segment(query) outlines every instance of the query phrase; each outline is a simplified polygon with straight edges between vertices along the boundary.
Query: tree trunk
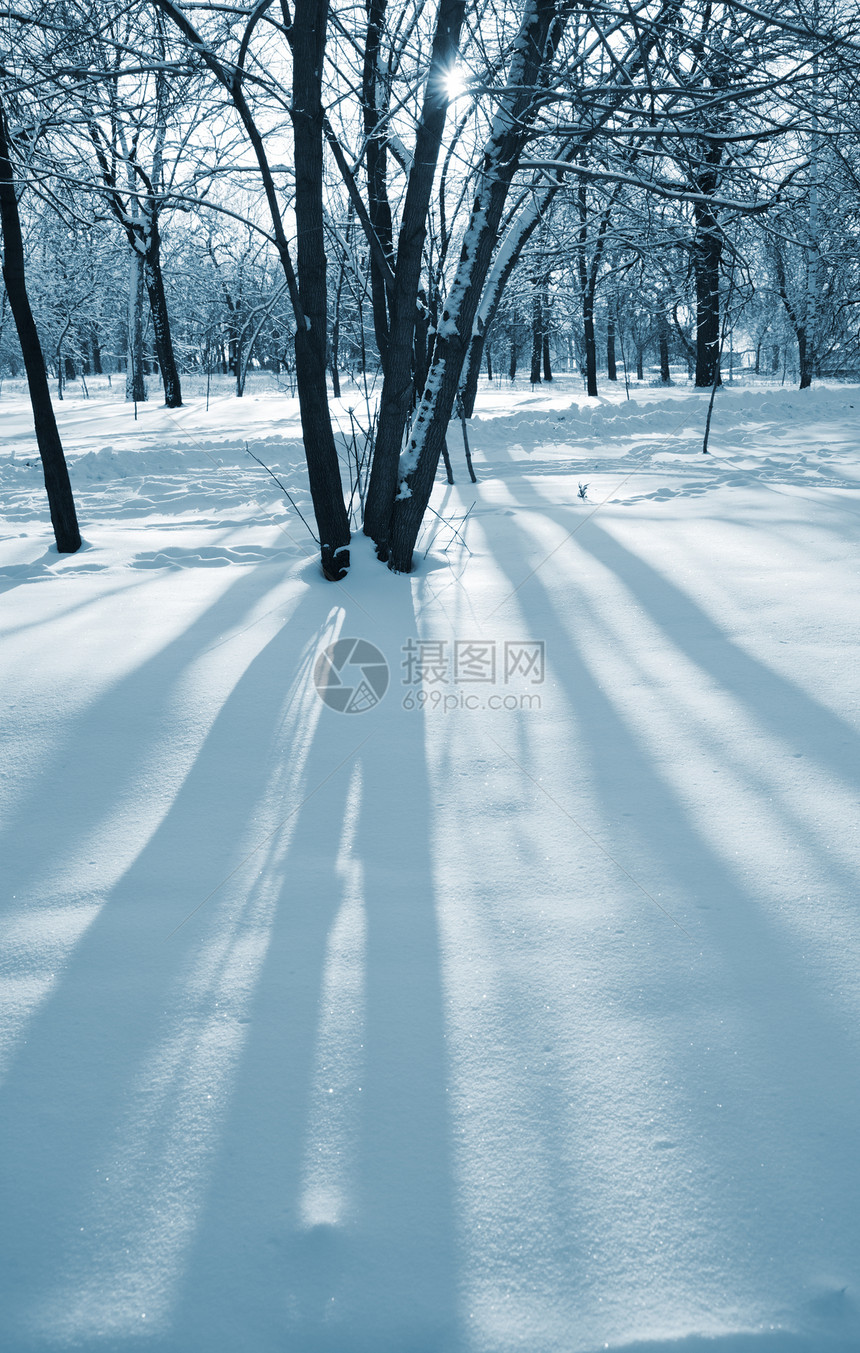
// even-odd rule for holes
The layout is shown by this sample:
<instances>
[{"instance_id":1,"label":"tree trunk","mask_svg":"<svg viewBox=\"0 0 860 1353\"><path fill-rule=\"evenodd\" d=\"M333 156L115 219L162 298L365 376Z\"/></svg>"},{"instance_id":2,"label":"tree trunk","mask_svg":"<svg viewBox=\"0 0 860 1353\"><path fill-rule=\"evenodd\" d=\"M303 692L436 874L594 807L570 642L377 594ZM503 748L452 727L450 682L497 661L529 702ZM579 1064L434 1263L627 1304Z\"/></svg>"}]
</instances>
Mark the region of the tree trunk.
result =
<instances>
[{"instance_id":1,"label":"tree trunk","mask_svg":"<svg viewBox=\"0 0 860 1353\"><path fill-rule=\"evenodd\" d=\"M462 397L466 419L472 416L477 390L483 351L506 286L527 242L543 218L544 213L557 189L553 187L540 198L536 198L521 212L507 232L490 269L476 318L465 368L466 374L462 384ZM510 378L514 379L517 370L515 365Z\"/></svg>"},{"instance_id":2,"label":"tree trunk","mask_svg":"<svg viewBox=\"0 0 860 1353\"><path fill-rule=\"evenodd\" d=\"M339 333L339 326L336 321L332 328L331 347L331 353L329 361L329 366L331 373L333 398L341 398L341 388L338 361Z\"/></svg>"},{"instance_id":3,"label":"tree trunk","mask_svg":"<svg viewBox=\"0 0 860 1353\"><path fill-rule=\"evenodd\" d=\"M723 242L718 223L712 211L706 205L696 202L693 207L697 230L693 245L693 259L696 295L696 351L695 388L708 388L720 383L720 272Z\"/></svg>"},{"instance_id":4,"label":"tree trunk","mask_svg":"<svg viewBox=\"0 0 860 1353\"><path fill-rule=\"evenodd\" d=\"M479 382L482 359L485 352L489 379L491 379L492 366L490 352L486 345L486 331L479 316L476 330L472 335L465 365L465 376L462 387L462 396L466 418L472 417Z\"/></svg>"},{"instance_id":5,"label":"tree trunk","mask_svg":"<svg viewBox=\"0 0 860 1353\"><path fill-rule=\"evenodd\" d=\"M586 382L587 393L589 397L596 397L598 393L597 370L597 352L594 319L594 298L589 288L583 299L583 333L585 354Z\"/></svg>"},{"instance_id":6,"label":"tree trunk","mask_svg":"<svg viewBox=\"0 0 860 1353\"><path fill-rule=\"evenodd\" d=\"M446 76L456 61L466 0L441 0L437 19L421 117L417 129L413 162L407 183L389 311L388 353L380 402L379 417L365 509L364 532L374 540L382 557L386 556L393 501L397 485L398 465L406 427L413 405L413 349L419 286L428 213L449 101Z\"/></svg>"},{"instance_id":7,"label":"tree trunk","mask_svg":"<svg viewBox=\"0 0 860 1353\"><path fill-rule=\"evenodd\" d=\"M51 401L43 352L27 294L23 240L13 172L11 163L5 109L0 102L0 219L3 235L3 276L23 355L36 434L57 548L61 553L74 553L80 548L81 540L69 475Z\"/></svg>"},{"instance_id":8,"label":"tree trunk","mask_svg":"<svg viewBox=\"0 0 860 1353\"><path fill-rule=\"evenodd\" d=\"M335 296L334 311L329 349L329 367L332 378L333 396L338 399L341 395L341 389L339 365L339 359L342 295L346 272L347 260L345 253L340 262L337 286ZM349 222L347 228L347 244L349 241Z\"/></svg>"},{"instance_id":9,"label":"tree trunk","mask_svg":"<svg viewBox=\"0 0 860 1353\"><path fill-rule=\"evenodd\" d=\"M432 344L431 331L435 324L436 314L435 305L431 313L423 290L419 292L413 343L413 373L412 380L414 405L420 400L428 374L430 362L430 353Z\"/></svg>"},{"instance_id":10,"label":"tree trunk","mask_svg":"<svg viewBox=\"0 0 860 1353\"><path fill-rule=\"evenodd\" d=\"M799 389L806 389L811 386L813 374L813 346L809 341L809 334L803 315L793 303L789 294L784 262L779 244L775 240L772 246L772 256L774 261L779 293L795 334L798 346L799 372ZM774 347L774 353L778 355L778 348Z\"/></svg>"},{"instance_id":11,"label":"tree trunk","mask_svg":"<svg viewBox=\"0 0 860 1353\"><path fill-rule=\"evenodd\" d=\"M392 261L393 243L392 217L387 192L387 129L386 116L389 102L387 74L383 72L380 54L384 31L387 0L369 0L362 80L362 103L365 139L365 155L368 201L368 213L372 227L388 259ZM380 264L371 249L369 262L374 331L383 374L386 367L388 351L388 299L385 280Z\"/></svg>"},{"instance_id":12,"label":"tree trunk","mask_svg":"<svg viewBox=\"0 0 860 1353\"><path fill-rule=\"evenodd\" d=\"M153 0L159 9L168 15L228 93L254 152L296 323L296 371L306 460L312 499L321 541L321 560L324 576L334 581L346 575L349 563L349 527L330 417L325 372L326 299L325 294L325 254L322 233L322 140L323 122L320 87L328 8L324 0L303 0L296 6L290 31L293 54L293 119L296 179L295 208L299 248L306 280L304 290L297 280L284 228L278 195L262 136L242 91L241 71L223 66L184 13L169 0Z\"/></svg>"},{"instance_id":13,"label":"tree trunk","mask_svg":"<svg viewBox=\"0 0 860 1353\"><path fill-rule=\"evenodd\" d=\"M555 196L563 186L566 175L559 169L556 181L539 196L534 195L509 228L492 264L480 303L468 356L467 373L461 389L466 417L472 416L484 344L511 274L534 230L544 221ZM625 97L634 72L643 64L657 37L659 24L652 36L639 43L629 68L619 67L619 82L625 94L604 100L596 124L580 138L562 144L555 158L569 163L576 159L596 133L598 127L611 118L616 97Z\"/></svg>"},{"instance_id":14,"label":"tree trunk","mask_svg":"<svg viewBox=\"0 0 860 1353\"><path fill-rule=\"evenodd\" d=\"M548 279L544 279L541 302L542 308L542 345L543 375L544 381L551 382L553 378L550 348L549 325L549 316L550 312Z\"/></svg>"},{"instance_id":15,"label":"tree trunk","mask_svg":"<svg viewBox=\"0 0 860 1353\"><path fill-rule=\"evenodd\" d=\"M452 411L482 292L493 255L507 198L537 108L536 90L550 66L566 21L554 0L526 0L508 75L483 155L482 172L455 275L441 315L431 371L414 424L391 519L391 568L402 573L411 571L414 548L434 482L439 457Z\"/></svg>"},{"instance_id":16,"label":"tree trunk","mask_svg":"<svg viewBox=\"0 0 860 1353\"><path fill-rule=\"evenodd\" d=\"M530 379L532 386L541 382L541 365L543 338L541 296L539 286L534 282L532 301L532 341Z\"/></svg>"},{"instance_id":17,"label":"tree trunk","mask_svg":"<svg viewBox=\"0 0 860 1353\"><path fill-rule=\"evenodd\" d=\"M671 385L671 378L669 356L669 337L668 324L665 313L661 310L658 314L657 320L658 326L658 339L660 363L660 378L663 385Z\"/></svg>"},{"instance_id":18,"label":"tree trunk","mask_svg":"<svg viewBox=\"0 0 860 1353\"><path fill-rule=\"evenodd\" d=\"M128 326L127 364L126 369L126 401L141 403L146 401L147 396L144 372L143 333L143 257L137 249L132 249L129 265Z\"/></svg>"},{"instance_id":19,"label":"tree trunk","mask_svg":"<svg viewBox=\"0 0 860 1353\"><path fill-rule=\"evenodd\" d=\"M607 319L607 371L608 381L617 382L616 343L616 322L613 308L610 306Z\"/></svg>"},{"instance_id":20,"label":"tree trunk","mask_svg":"<svg viewBox=\"0 0 860 1353\"><path fill-rule=\"evenodd\" d=\"M805 327L799 326L796 332L798 346L799 368L800 377L799 386L801 390L809 388L812 384L813 372L811 360L812 353Z\"/></svg>"},{"instance_id":21,"label":"tree trunk","mask_svg":"<svg viewBox=\"0 0 860 1353\"><path fill-rule=\"evenodd\" d=\"M598 236L590 269L586 253L588 238L589 213L587 202L586 182L583 177L578 185L577 194L578 211L580 224L576 258L583 317L583 337L585 357L586 388L588 397L596 397L598 393L597 376L597 356L594 320L594 305L597 274L605 229L604 221L608 220L607 214L603 213L602 229Z\"/></svg>"},{"instance_id":22,"label":"tree trunk","mask_svg":"<svg viewBox=\"0 0 860 1353\"><path fill-rule=\"evenodd\" d=\"M147 237L144 259L144 278L149 300L158 362L162 377L166 408L182 407L181 385L174 353L160 259L160 238L155 204L148 204Z\"/></svg>"},{"instance_id":23,"label":"tree trunk","mask_svg":"<svg viewBox=\"0 0 860 1353\"><path fill-rule=\"evenodd\" d=\"M327 309L325 240L323 214L323 118L321 102L321 83L329 0L296 0L293 18L293 104L291 113L294 137L296 239L300 312L305 322L298 324L295 339L296 374L303 432L314 511L320 535L322 567L325 577L335 581L345 576L349 565L349 529L329 409L326 370Z\"/></svg>"}]
</instances>

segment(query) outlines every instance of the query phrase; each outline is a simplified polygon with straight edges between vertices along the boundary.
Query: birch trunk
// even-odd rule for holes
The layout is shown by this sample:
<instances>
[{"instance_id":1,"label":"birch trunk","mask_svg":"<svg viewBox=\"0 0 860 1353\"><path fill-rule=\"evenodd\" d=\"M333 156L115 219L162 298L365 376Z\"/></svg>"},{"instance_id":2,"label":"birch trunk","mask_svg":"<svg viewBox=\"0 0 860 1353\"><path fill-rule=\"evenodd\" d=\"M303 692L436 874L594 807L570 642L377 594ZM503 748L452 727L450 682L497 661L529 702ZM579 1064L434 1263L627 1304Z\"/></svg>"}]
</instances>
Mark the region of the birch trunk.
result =
<instances>
[{"instance_id":1,"label":"birch trunk","mask_svg":"<svg viewBox=\"0 0 860 1353\"><path fill-rule=\"evenodd\" d=\"M440 319L433 362L414 423L408 451L403 462L391 518L391 568L401 572L410 572L415 543L431 492L438 461L452 411L486 276L489 270L508 193L536 113L538 85L545 80L564 27L565 13L553 0L526 0L508 79L484 152L480 179L455 278Z\"/></svg>"},{"instance_id":2,"label":"birch trunk","mask_svg":"<svg viewBox=\"0 0 860 1353\"><path fill-rule=\"evenodd\" d=\"M379 417L365 511L364 532L376 542L381 557L386 557L392 504L397 482L399 457L413 401L413 347L418 308L417 302L429 208L449 102L447 75L456 60L466 0L441 0L439 8L421 117L416 134L414 158L407 183L390 304L388 346Z\"/></svg>"}]
</instances>

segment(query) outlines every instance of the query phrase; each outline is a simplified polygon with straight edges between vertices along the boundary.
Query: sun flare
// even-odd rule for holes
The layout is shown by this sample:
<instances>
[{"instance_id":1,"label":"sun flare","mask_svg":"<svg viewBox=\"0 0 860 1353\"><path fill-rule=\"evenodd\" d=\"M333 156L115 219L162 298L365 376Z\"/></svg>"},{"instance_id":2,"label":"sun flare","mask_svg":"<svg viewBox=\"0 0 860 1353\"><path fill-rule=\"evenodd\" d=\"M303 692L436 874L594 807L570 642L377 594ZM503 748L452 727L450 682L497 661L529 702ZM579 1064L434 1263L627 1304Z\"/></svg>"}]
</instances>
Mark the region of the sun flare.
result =
<instances>
[{"instance_id":1,"label":"sun flare","mask_svg":"<svg viewBox=\"0 0 860 1353\"><path fill-rule=\"evenodd\" d=\"M445 83L446 91L449 101L453 102L466 94L468 86L468 78L466 70L461 65L455 65L450 69L445 77Z\"/></svg>"}]
</instances>

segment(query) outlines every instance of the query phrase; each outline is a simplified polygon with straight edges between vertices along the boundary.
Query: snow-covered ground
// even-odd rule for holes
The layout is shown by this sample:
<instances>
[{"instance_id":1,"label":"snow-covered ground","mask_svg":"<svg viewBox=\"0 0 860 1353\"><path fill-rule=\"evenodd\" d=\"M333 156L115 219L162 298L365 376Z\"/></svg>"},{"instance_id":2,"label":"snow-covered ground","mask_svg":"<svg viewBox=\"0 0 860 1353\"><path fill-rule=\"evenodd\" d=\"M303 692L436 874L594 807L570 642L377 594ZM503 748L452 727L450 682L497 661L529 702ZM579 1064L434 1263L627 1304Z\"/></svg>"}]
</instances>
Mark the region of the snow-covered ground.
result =
<instances>
[{"instance_id":1,"label":"snow-covered ground","mask_svg":"<svg viewBox=\"0 0 860 1353\"><path fill-rule=\"evenodd\" d=\"M716 397L710 456L700 455L707 395L641 388L586 401L578 382L562 378L547 388L485 389L469 431L480 483L468 483L458 429L449 438L458 484L438 485L416 575L393 577L357 538L346 584L323 582L304 525L244 443L306 504L295 401L282 394L196 396L176 414L150 404L134 412L105 391L58 405L86 546L71 558L54 552L26 402L5 388L0 399L0 645L2 944L0 1039L0 1347L7 1353L65 1349L166 1353L669 1353L819 1353L860 1349L860 917L858 879L858 522L860 388L730 388ZM338 713L322 650L341 638L368 640L388 664L365 665L364 709Z\"/></svg>"}]
</instances>

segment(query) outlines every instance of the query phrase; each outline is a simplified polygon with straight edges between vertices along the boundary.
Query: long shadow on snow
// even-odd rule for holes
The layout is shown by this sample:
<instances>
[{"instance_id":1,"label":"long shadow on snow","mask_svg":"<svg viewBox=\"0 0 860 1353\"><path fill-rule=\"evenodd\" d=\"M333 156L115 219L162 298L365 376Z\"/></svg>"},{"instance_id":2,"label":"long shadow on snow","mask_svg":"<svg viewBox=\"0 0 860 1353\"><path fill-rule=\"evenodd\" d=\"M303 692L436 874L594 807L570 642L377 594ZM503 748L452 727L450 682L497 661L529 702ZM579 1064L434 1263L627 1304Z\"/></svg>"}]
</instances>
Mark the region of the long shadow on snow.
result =
<instances>
[{"instance_id":1,"label":"long shadow on snow","mask_svg":"<svg viewBox=\"0 0 860 1353\"><path fill-rule=\"evenodd\" d=\"M599 820L617 824L607 842L612 854L693 931L688 961L672 938L671 923L654 912L654 926L665 927L666 961L644 968L640 989L616 994L633 1028L640 1019L666 1040L666 1055L689 1099L682 1109L683 1134L702 1163L698 1178L702 1207L764 1252L775 1217L789 1235L814 1239L827 1266L833 1229L859 1244L857 1199L845 1185L854 1175L849 1147L857 1114L860 1061L842 1010L829 999L831 993L811 984L799 941L768 914L731 864L712 849L571 638L561 617L548 655L576 718L586 757L586 777L597 798ZM655 577L656 606L642 577L649 569L623 550L623 580L696 661L751 704L761 721L805 745L848 779L854 768L841 748L857 739L840 721L782 679L738 651L693 603L663 580ZM742 1126L730 1135L694 1088L700 1083L721 1089ZM710 984L717 981L719 1007L746 1036L745 1057L735 1061L736 1046L720 1030L709 999ZM555 608L555 598L537 573L521 587L516 601L528 615L530 594L539 594L538 613ZM575 540L611 567L616 560L612 541L588 539L586 527ZM673 1004L682 998L688 1006L688 1022L666 1021L666 979L670 977ZM826 1153L808 1151L824 1132L830 1143ZM516 558L499 558L516 585ZM706 1045L711 1056L706 1080L700 1050ZM633 904L649 909L647 898L633 893ZM525 762L526 769L538 778L545 768ZM544 1117L548 1137L555 1133L551 1114ZM786 1193L785 1169L796 1184ZM747 1203L756 1198L755 1217ZM766 1305L767 1284L759 1295ZM846 1242L838 1248L844 1263Z\"/></svg>"},{"instance_id":2,"label":"long shadow on snow","mask_svg":"<svg viewBox=\"0 0 860 1353\"><path fill-rule=\"evenodd\" d=\"M860 789L860 734L793 683L742 651L688 595L639 557L635 556L591 519L577 536L577 544L611 570L682 652L711 675L749 710L763 726L836 774L844 781Z\"/></svg>"},{"instance_id":3,"label":"long shadow on snow","mask_svg":"<svg viewBox=\"0 0 860 1353\"><path fill-rule=\"evenodd\" d=\"M206 1346L229 1353L239 1346L307 1353L452 1353L460 1347L455 1306L455 1255L444 1039L423 722L400 711L349 717L324 710L305 773L309 784L369 733L351 765L356 802L347 796L348 771L303 806L284 857L273 861L272 883L278 894L266 964L258 982L242 1061L175 1321L178 1350L200 1337L201 1313L207 1313ZM358 810L348 860L361 871L359 907L364 919L363 988L334 1044L318 1042L333 994L323 983L327 947L345 903L344 874L334 867L345 816ZM404 640L416 630L406 580L396 580L386 604L400 610ZM367 618L345 600L343 635L367 631ZM388 653L394 683L399 654Z\"/></svg>"},{"instance_id":4,"label":"long shadow on snow","mask_svg":"<svg viewBox=\"0 0 860 1353\"><path fill-rule=\"evenodd\" d=\"M282 707L297 649L318 632L318 602L307 598L305 618L281 631L248 666L222 707L165 817L111 892L75 948L55 987L32 1018L2 1091L8 1143L1 1165L9 1196L3 1215L20 1219L7 1233L9 1272L27 1274L4 1308L26 1312L33 1283L51 1285L51 1276L63 1272L70 1220L88 1209L97 1167L127 1108L134 1079L153 1047L189 1015L182 1005L182 974L192 968L200 934L186 926L167 944L166 936L228 871L243 847L265 785L267 761L283 715ZM98 827L159 731L159 718L178 679L209 645L243 617L272 581L243 574L230 590L176 640L110 690L78 720L46 775L55 775L67 759L76 769L53 818L46 818L39 793L22 806L21 820L13 824L17 853L36 875L46 874L80 838ZM127 764L107 776L101 759L90 765L94 725L109 737L115 722L138 733ZM12 886L25 894L29 882L24 870Z\"/></svg>"},{"instance_id":5,"label":"long shadow on snow","mask_svg":"<svg viewBox=\"0 0 860 1353\"><path fill-rule=\"evenodd\" d=\"M123 794L150 753L167 716L179 681L200 656L229 630L238 627L266 592L283 580L269 570L239 571L235 581L182 633L102 693L97 700L70 719L67 733L58 741L35 786L21 799L0 836L0 857L33 861L33 871L43 876L102 822ZM28 877L7 874L8 891L22 893L28 886ZM115 735L120 734L125 759L121 761L112 748ZM215 866L222 855L215 838ZM254 711L248 710L249 723L253 723Z\"/></svg>"},{"instance_id":6,"label":"long shadow on snow","mask_svg":"<svg viewBox=\"0 0 860 1353\"><path fill-rule=\"evenodd\" d=\"M365 874L365 1008L360 1092L350 1085L356 1115L344 1216L314 1224L302 1208L303 1179L316 1144L309 1137L326 943L343 901L343 880L334 867L349 771L337 766L372 728L366 722L325 712L294 785L276 762L290 760L292 730L283 703L299 648L315 647L323 613L318 592L311 592L289 623L253 660L230 693L168 813L80 941L54 991L31 1021L24 1046L3 1090L9 1141L3 1159L9 1288L4 1307L17 1347L42 1344L58 1310L62 1337L113 1350L136 1346L139 1311L149 1306L152 1331L162 1349L265 1350L444 1353L456 1348L452 1211L438 946L428 836L429 812L421 723L401 715L389 734L377 729L360 751L361 799L353 853ZM203 621L105 698L99 718L122 713L136 697L160 707L178 674L239 611L236 588ZM228 885L168 941L168 932L243 854L261 808L278 817L267 790L285 785L284 818L310 794L298 813ZM251 1006L237 1016L223 974L237 973L245 940L253 937L247 985ZM241 1051L230 1054L220 1042L205 1052L220 996L234 1018ZM110 807L118 787L100 785L86 804L89 827ZM216 1124L206 1126L181 1106L210 1088ZM255 592L247 580L235 586L249 601ZM404 635L415 631L410 609L404 612Z\"/></svg>"}]
</instances>

